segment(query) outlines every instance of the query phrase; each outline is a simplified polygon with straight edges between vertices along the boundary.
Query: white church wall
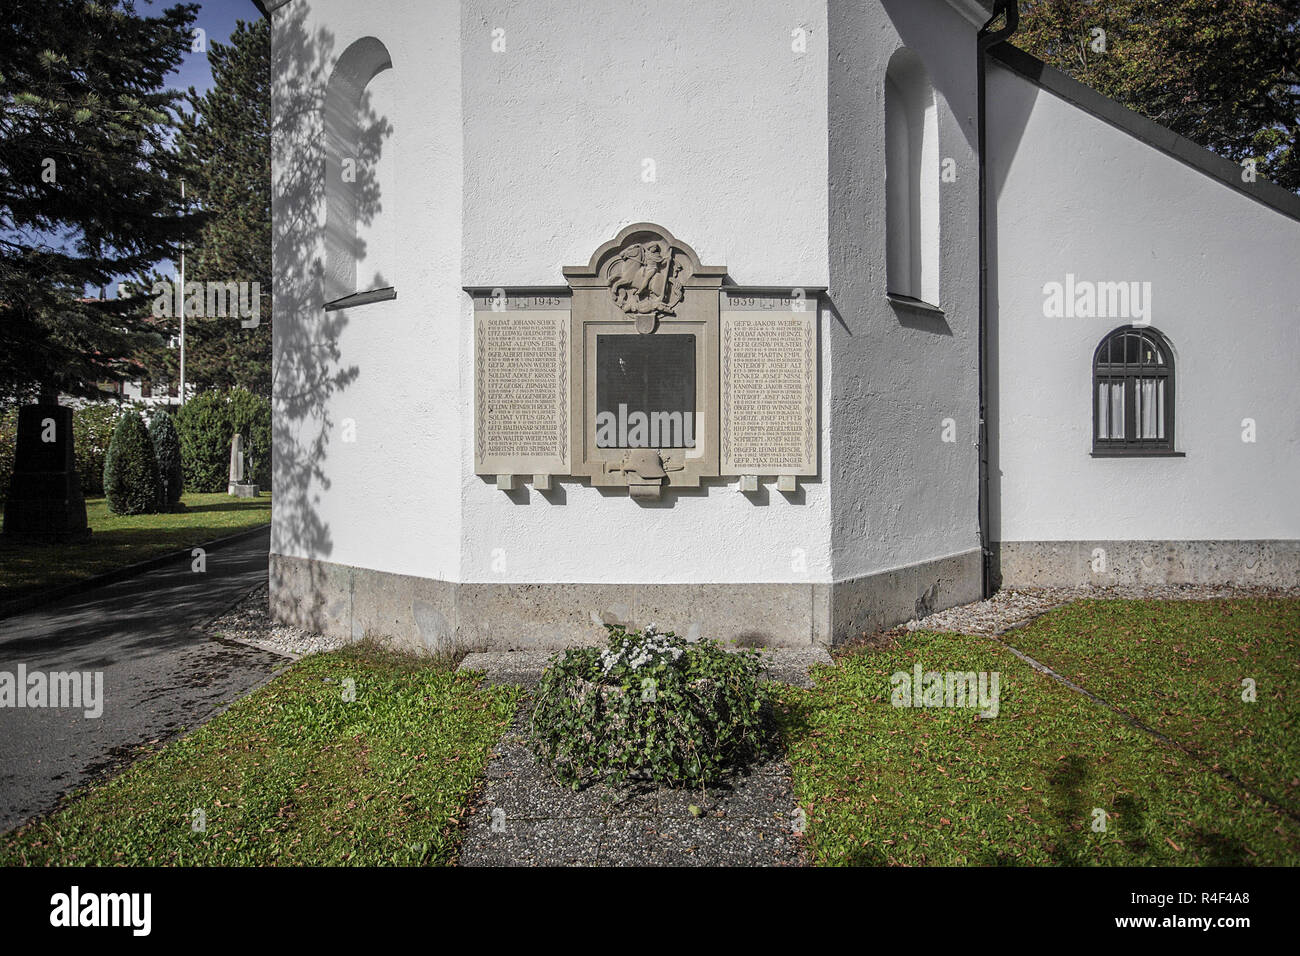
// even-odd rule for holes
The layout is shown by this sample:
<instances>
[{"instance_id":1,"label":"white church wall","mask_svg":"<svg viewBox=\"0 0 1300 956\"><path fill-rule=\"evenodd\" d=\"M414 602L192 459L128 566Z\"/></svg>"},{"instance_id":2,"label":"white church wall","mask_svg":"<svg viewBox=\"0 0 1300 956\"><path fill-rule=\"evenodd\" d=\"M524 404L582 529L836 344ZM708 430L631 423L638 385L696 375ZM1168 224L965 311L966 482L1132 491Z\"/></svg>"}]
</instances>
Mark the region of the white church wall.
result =
<instances>
[{"instance_id":1,"label":"white church wall","mask_svg":"<svg viewBox=\"0 0 1300 956\"><path fill-rule=\"evenodd\" d=\"M275 162L275 497L272 554L452 580L458 575L461 465L457 452L464 411L459 367L461 306L460 278L461 128L459 78L459 4L297 0L275 11L273 19ZM341 290L323 288L325 207L322 106L327 83L343 51L368 36L384 44L393 64L367 91L355 172L360 205L358 234L364 243L355 288L362 291L382 283L396 288L397 298L327 313L322 305ZM314 593L327 591L314 579L301 585Z\"/></svg>"},{"instance_id":2,"label":"white church wall","mask_svg":"<svg viewBox=\"0 0 1300 956\"><path fill-rule=\"evenodd\" d=\"M831 379L831 462L833 563L835 580L864 583L837 589L836 632L862 630L907 619L916 608L978 598L980 583L977 518L978 188L974 25L941 0L886 2L879 4L832 4L830 98L831 298L838 313L830 324L834 367ZM914 53L934 86L939 146L921 173L939 192L938 304L943 315L886 301L887 250L885 96L886 70L901 47ZM874 582L884 573L885 595ZM946 163L953 181L942 180Z\"/></svg>"},{"instance_id":3,"label":"white church wall","mask_svg":"<svg viewBox=\"0 0 1300 956\"><path fill-rule=\"evenodd\" d=\"M990 186L996 210L994 275L992 516L995 541L1019 543L1017 554L1032 557L1035 542L1292 541L1300 537L1300 330L1295 320L1300 291L1300 223L1068 102L998 64L989 77ZM1077 281L1150 282L1150 325L1166 335L1175 351L1175 449L1185 457L1093 458L1092 451L1092 356L1104 335L1129 321L1118 317L1046 318L1044 284L1066 281L1069 274ZM1079 554L1050 558L1048 546L1038 556L1089 578ZM1178 576L1232 575L1233 571L1185 567ZM1016 575L1033 575L1033 560L1018 560Z\"/></svg>"},{"instance_id":4,"label":"white church wall","mask_svg":"<svg viewBox=\"0 0 1300 956\"><path fill-rule=\"evenodd\" d=\"M649 5L559 2L500 5L472 0L466 3L460 44L464 82L465 196L463 284L486 287L563 284L562 266L585 264L594 249L632 221L659 222L696 250L704 263L725 265L736 283L796 287L826 283L826 4L812 0L698 3L676 0ZM786 497L767 478L756 496L738 493L736 482L706 481L702 488L667 492L664 501L647 506L577 480L557 479L557 490L544 494L527 486L507 494L473 473L471 316L467 296L461 314L462 439L460 449L463 500L461 581L474 582L696 583L829 581L830 500L823 433L821 477L801 481L799 494Z\"/></svg>"}]
</instances>

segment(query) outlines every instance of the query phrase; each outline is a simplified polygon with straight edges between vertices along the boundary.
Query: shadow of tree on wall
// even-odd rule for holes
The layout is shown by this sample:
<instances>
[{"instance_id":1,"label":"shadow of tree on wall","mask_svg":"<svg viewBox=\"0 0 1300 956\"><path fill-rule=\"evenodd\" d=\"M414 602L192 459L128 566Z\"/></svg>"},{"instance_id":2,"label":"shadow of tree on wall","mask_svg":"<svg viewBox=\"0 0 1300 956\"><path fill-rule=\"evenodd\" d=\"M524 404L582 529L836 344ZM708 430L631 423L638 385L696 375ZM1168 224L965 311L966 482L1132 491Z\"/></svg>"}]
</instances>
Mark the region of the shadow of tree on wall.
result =
<instances>
[{"instance_id":1,"label":"shadow of tree on wall","mask_svg":"<svg viewBox=\"0 0 1300 956\"><path fill-rule=\"evenodd\" d=\"M349 320L346 311L324 312L326 167L323 112L333 63L334 35L323 28L310 34L305 24L306 5L295 5L278 13L273 33L273 248L275 267L273 377L273 470L276 490L271 554L328 561L336 544L321 509L322 494L330 489L329 445L339 426L329 411L332 398L358 380L360 368L345 363L338 341ZM277 619L320 630L326 622L325 570L313 562L289 573L272 573L271 607ZM373 171L384 140L391 132L391 123L375 115L364 96L356 132L356 182L341 184L355 190L357 222L372 222L380 206L379 185ZM358 248L354 230L348 248Z\"/></svg>"}]
</instances>

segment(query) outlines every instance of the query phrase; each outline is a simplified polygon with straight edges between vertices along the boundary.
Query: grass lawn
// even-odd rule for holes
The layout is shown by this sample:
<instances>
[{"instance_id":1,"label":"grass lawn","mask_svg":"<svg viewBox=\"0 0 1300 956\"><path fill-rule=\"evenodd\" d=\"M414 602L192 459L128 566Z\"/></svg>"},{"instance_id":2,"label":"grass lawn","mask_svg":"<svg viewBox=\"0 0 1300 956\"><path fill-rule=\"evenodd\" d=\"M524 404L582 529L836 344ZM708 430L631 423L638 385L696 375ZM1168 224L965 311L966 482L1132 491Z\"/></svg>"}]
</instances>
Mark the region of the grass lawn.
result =
<instances>
[{"instance_id":1,"label":"grass lawn","mask_svg":"<svg viewBox=\"0 0 1300 956\"><path fill-rule=\"evenodd\" d=\"M253 499L237 499L220 492L183 494L181 501L184 510L160 514L121 516L110 513L105 498L91 498L86 500L87 516L93 534L83 541L67 545L17 543L0 536L0 602L113 570L163 553L193 546L270 521L272 500L266 495Z\"/></svg>"},{"instance_id":2,"label":"grass lawn","mask_svg":"<svg viewBox=\"0 0 1300 956\"><path fill-rule=\"evenodd\" d=\"M1199 602L1078 602L1005 637L1008 643L1201 756L1207 764L1226 770L1255 790L1300 815L1300 739L1295 726L1300 704L1300 601L1265 599ZM1255 703L1243 701L1243 679L1254 680Z\"/></svg>"},{"instance_id":3,"label":"grass lawn","mask_svg":"<svg viewBox=\"0 0 1300 956\"><path fill-rule=\"evenodd\" d=\"M459 837L459 818L481 777L490 751L513 713L517 691L477 687L475 680L442 664L403 657L364 646L306 658L193 733L136 762L121 775L74 798L48 819L0 838L0 865L414 865L454 863ZM194 810L206 813L206 831L194 832ZM355 683L355 701L343 700L349 679Z\"/></svg>"},{"instance_id":4,"label":"grass lawn","mask_svg":"<svg viewBox=\"0 0 1300 956\"><path fill-rule=\"evenodd\" d=\"M818 672L815 690L783 690L783 724L797 799L808 815L807 836L816 861L826 864L1096 864L1119 865L1299 864L1300 823L1078 693L1035 671L993 640L948 634L913 633L886 651L861 650ZM1054 612L1009 639L1022 649L1205 754L1223 754L1222 763L1259 780L1265 794L1293 793L1300 766L1286 732L1295 733L1297 601L1090 603ZM891 674L918 664L925 670L1000 672L1000 711L995 719L976 719L974 710L891 707ZM1240 677L1255 676L1260 690L1256 705L1240 704ZM1105 833L1092 830L1098 807L1107 813Z\"/></svg>"}]
</instances>

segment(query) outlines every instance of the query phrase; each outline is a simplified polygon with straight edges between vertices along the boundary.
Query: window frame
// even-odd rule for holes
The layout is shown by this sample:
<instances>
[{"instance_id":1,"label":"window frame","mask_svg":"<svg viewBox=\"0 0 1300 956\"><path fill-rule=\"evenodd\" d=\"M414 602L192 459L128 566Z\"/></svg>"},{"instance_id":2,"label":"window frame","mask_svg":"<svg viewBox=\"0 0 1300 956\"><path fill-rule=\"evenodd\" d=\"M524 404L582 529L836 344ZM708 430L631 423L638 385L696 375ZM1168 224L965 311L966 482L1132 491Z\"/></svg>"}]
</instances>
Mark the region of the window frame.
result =
<instances>
[{"instance_id":1,"label":"window frame","mask_svg":"<svg viewBox=\"0 0 1300 956\"><path fill-rule=\"evenodd\" d=\"M1175 450L1176 369L1174 352L1167 337L1153 326L1131 324L1116 328L1104 336L1094 351L1091 370L1092 457L1183 457L1183 453ZM1152 378L1164 381L1164 439L1137 438L1137 382ZM1119 439L1099 437L1099 392L1101 383L1121 381L1124 391L1124 437ZM1151 364L1129 364L1123 355L1120 362L1110 361L1111 352L1107 350L1107 361L1101 361L1102 351L1115 342L1122 343L1130 335L1150 340L1159 351L1162 362Z\"/></svg>"},{"instance_id":2,"label":"window frame","mask_svg":"<svg viewBox=\"0 0 1300 956\"><path fill-rule=\"evenodd\" d=\"M341 54L335 64L325 88L323 112L325 234L323 292L323 311L330 312L396 299L394 285L360 287L358 273L358 227L361 217L356 189L344 184L342 171L344 158L355 158L364 123L389 122L388 138L394 136L389 117L368 115L368 88L377 76L393 69L392 57L385 43L376 36L368 35L355 40ZM387 250L392 260L380 266L395 268L397 245L392 233L396 223L390 221L383 225L394 245ZM380 143L380 156L387 152L391 162L395 144L385 141Z\"/></svg>"},{"instance_id":3,"label":"window frame","mask_svg":"<svg viewBox=\"0 0 1300 956\"><path fill-rule=\"evenodd\" d=\"M887 64L883 85L885 122L885 283L887 300L896 305L910 306L941 313L942 279L941 262L942 188L937 175L932 179L925 170L941 164L940 119L936 91L925 62L913 49L898 47Z\"/></svg>"}]
</instances>

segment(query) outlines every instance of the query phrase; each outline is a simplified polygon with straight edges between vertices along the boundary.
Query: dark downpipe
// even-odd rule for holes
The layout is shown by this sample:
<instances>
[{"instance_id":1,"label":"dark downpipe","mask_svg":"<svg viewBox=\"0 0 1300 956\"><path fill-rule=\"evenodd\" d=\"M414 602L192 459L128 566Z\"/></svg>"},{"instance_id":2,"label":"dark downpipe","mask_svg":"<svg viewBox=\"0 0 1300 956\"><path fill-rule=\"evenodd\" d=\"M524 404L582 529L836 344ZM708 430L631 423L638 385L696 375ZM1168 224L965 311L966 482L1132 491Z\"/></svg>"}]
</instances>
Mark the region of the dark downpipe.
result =
<instances>
[{"instance_id":1,"label":"dark downpipe","mask_svg":"<svg viewBox=\"0 0 1300 956\"><path fill-rule=\"evenodd\" d=\"M1019 22L1018 0L996 0L992 15L977 34L977 89L979 192L978 204L979 254L979 351L978 374L979 409L978 432L978 513L982 574L982 596L991 597L993 584L993 552L990 540L987 365L988 361L988 209L986 159L986 53L989 48L1006 40L1016 32ZM1005 15L1005 21L1001 29L992 29L995 22Z\"/></svg>"}]
</instances>

